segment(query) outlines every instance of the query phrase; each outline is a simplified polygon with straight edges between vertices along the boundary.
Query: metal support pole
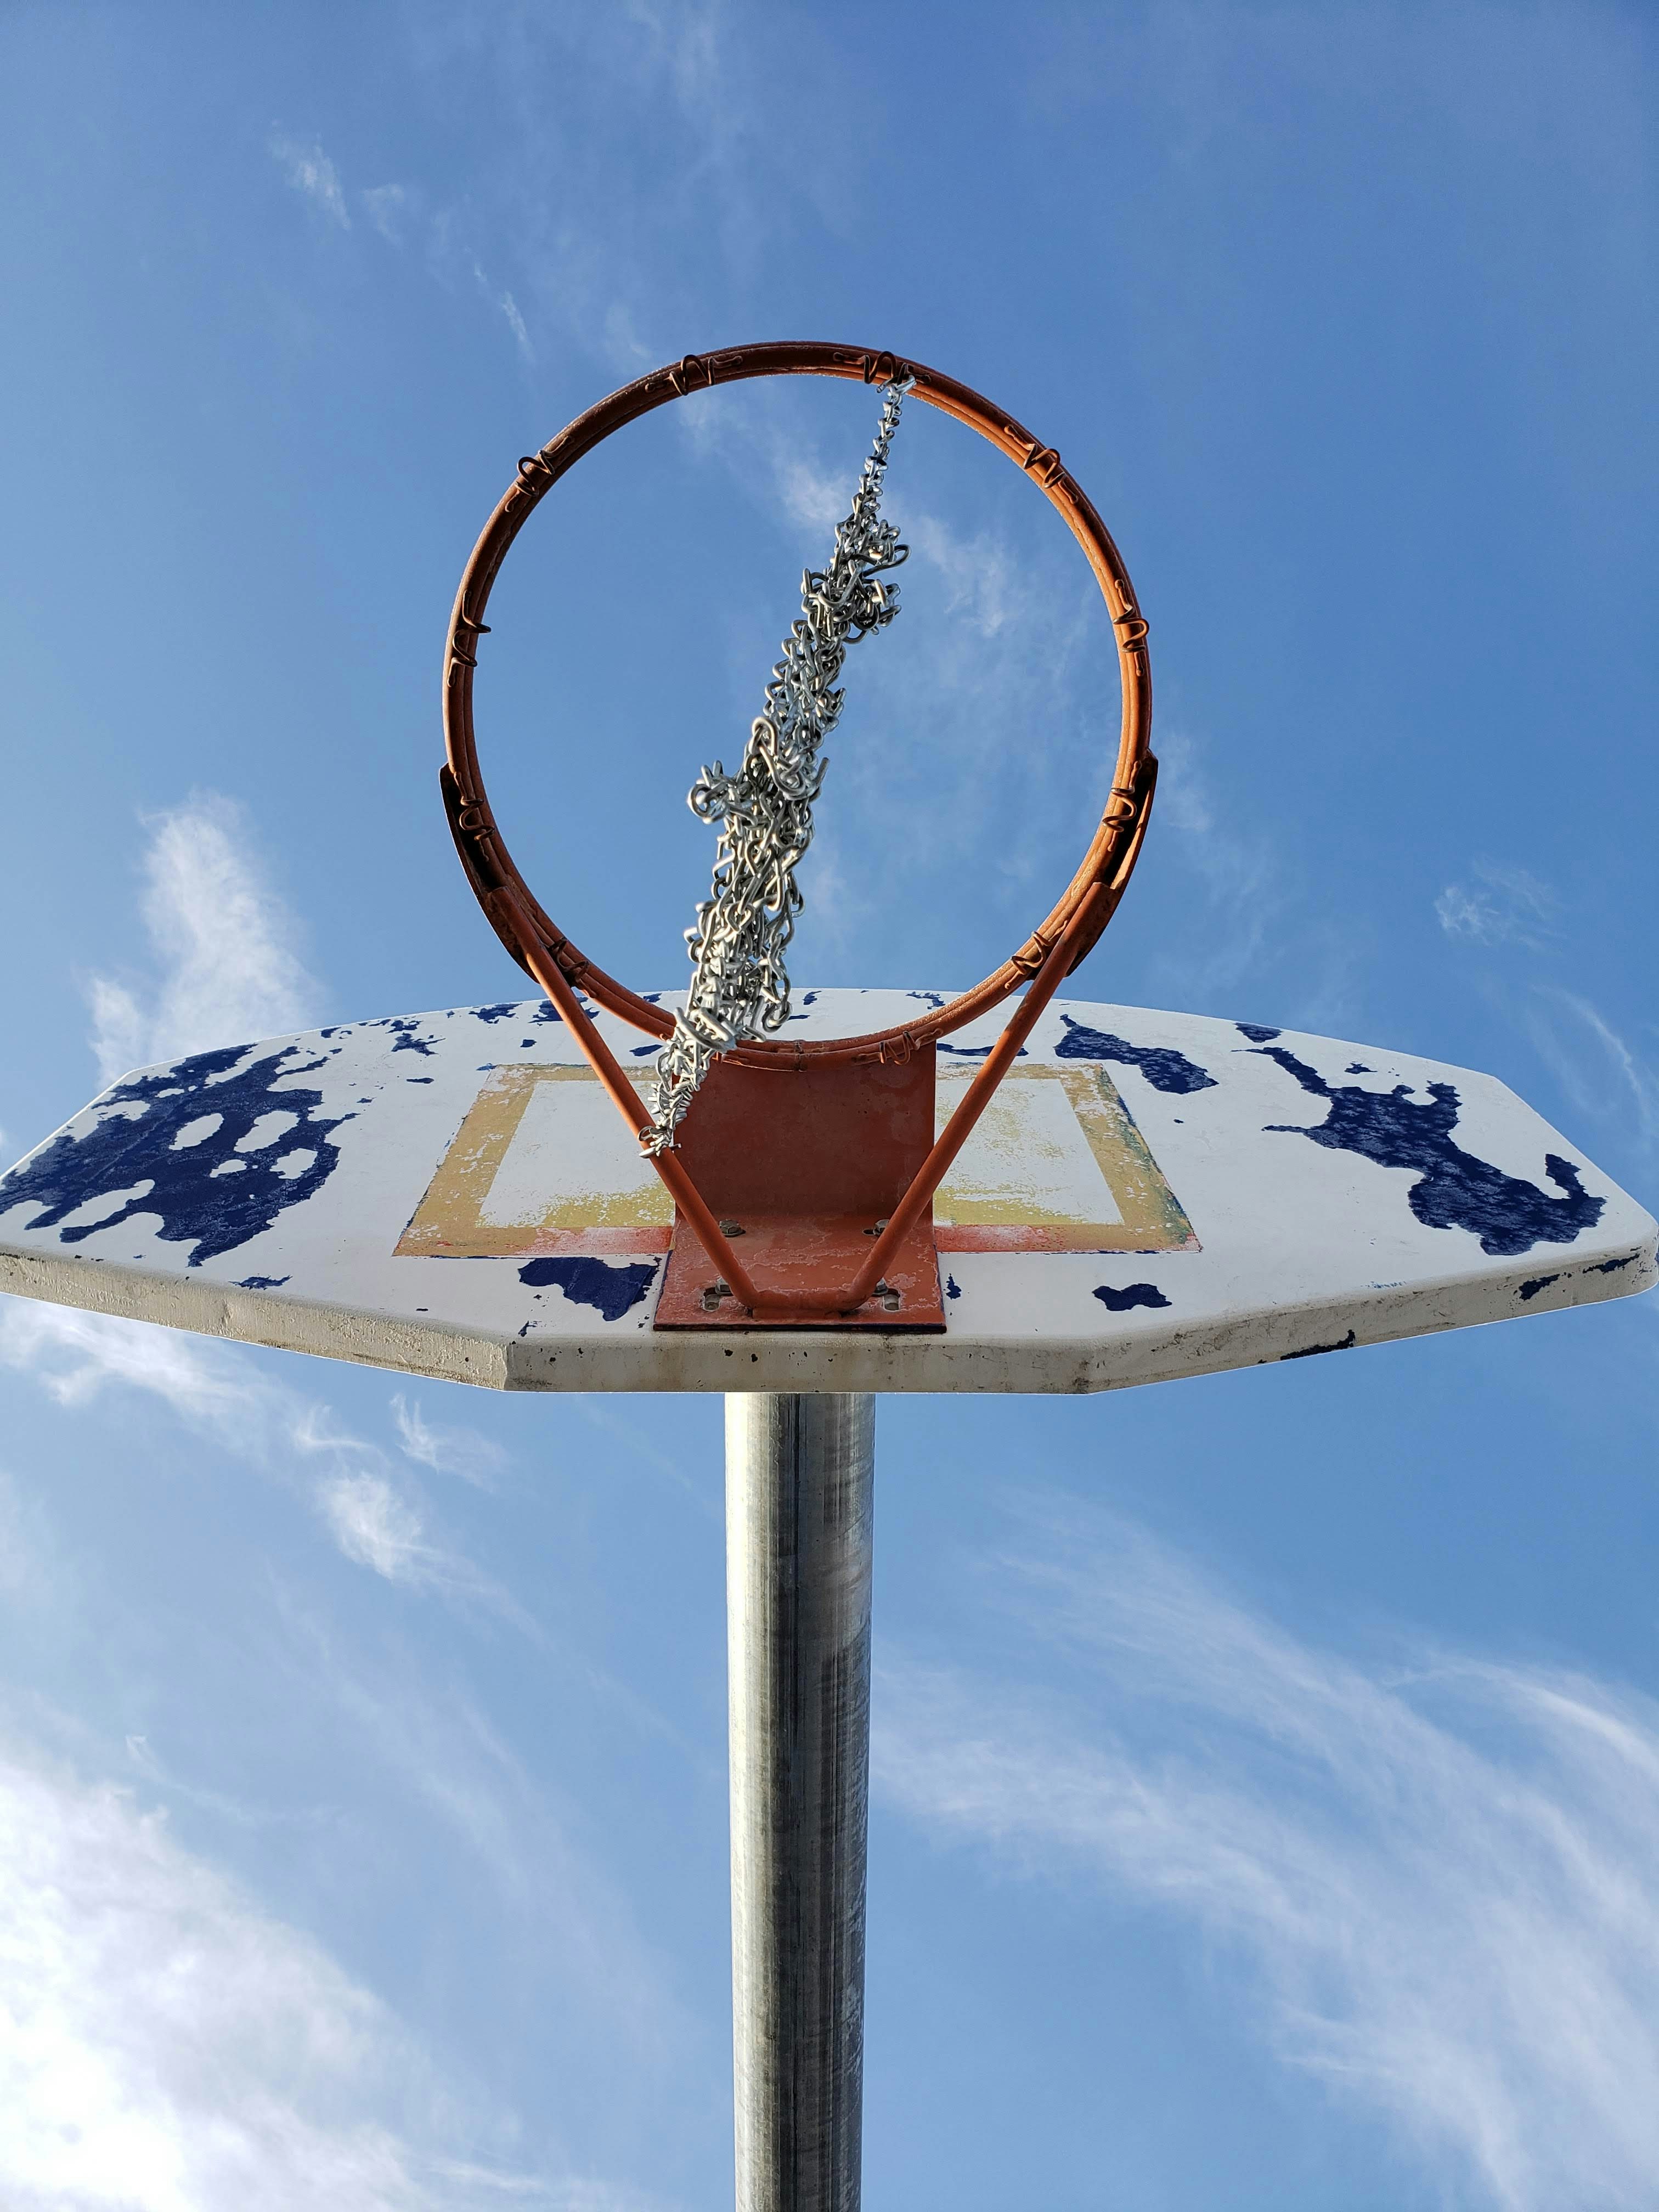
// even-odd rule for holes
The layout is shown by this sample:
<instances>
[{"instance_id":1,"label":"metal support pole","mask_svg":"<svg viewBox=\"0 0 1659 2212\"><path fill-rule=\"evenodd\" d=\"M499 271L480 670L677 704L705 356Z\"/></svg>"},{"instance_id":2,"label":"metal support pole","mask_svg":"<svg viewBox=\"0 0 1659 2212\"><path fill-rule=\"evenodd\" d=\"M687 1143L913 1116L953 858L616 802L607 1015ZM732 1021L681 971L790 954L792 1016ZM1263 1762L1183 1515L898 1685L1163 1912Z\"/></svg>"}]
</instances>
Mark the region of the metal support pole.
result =
<instances>
[{"instance_id":1,"label":"metal support pole","mask_svg":"<svg viewBox=\"0 0 1659 2212\"><path fill-rule=\"evenodd\" d=\"M726 1398L726 1504L737 2212L857 2212L860 2208L874 1408L870 1394L731 1394Z\"/></svg>"}]
</instances>

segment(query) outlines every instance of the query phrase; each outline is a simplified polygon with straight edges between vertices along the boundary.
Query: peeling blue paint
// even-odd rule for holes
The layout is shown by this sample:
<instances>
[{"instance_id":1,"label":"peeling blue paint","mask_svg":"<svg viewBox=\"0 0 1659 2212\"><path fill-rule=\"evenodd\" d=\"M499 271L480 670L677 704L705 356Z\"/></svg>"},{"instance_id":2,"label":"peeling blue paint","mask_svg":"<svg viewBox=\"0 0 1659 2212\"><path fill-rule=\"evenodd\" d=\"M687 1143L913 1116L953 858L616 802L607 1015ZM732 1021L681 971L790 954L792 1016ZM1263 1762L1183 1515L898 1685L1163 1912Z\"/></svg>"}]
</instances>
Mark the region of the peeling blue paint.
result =
<instances>
[{"instance_id":1,"label":"peeling blue paint","mask_svg":"<svg viewBox=\"0 0 1659 2212\"><path fill-rule=\"evenodd\" d=\"M995 1048L994 1043L975 1048L960 1047L941 1040L936 1046L937 1052L968 1058L982 1059L988 1056ZM1016 1057L1027 1057L1027 1048L1021 1046Z\"/></svg>"},{"instance_id":2,"label":"peeling blue paint","mask_svg":"<svg viewBox=\"0 0 1659 2212\"><path fill-rule=\"evenodd\" d=\"M643 1300L657 1272L656 1261L613 1263L587 1256L537 1259L519 1268L520 1281L533 1289L550 1285L559 1287L568 1300L593 1307L607 1322L617 1320Z\"/></svg>"},{"instance_id":3,"label":"peeling blue paint","mask_svg":"<svg viewBox=\"0 0 1659 2212\"><path fill-rule=\"evenodd\" d=\"M1320 1126L1263 1125L1268 1132L1299 1133L1326 1148L1350 1152L1383 1166L1415 1170L1421 1177L1407 1195L1413 1215L1428 1228L1462 1228L1479 1236L1482 1251L1492 1256L1517 1256L1540 1242L1569 1243L1600 1219L1606 1201L1584 1191L1577 1164L1553 1153L1545 1157L1546 1173L1564 1195L1555 1196L1463 1151L1450 1137L1462 1106L1458 1090L1444 1081L1428 1085L1429 1103L1413 1101L1410 1085L1400 1084L1386 1095L1353 1085L1334 1086L1283 1047L1261 1049L1309 1094L1330 1101L1329 1116Z\"/></svg>"},{"instance_id":4,"label":"peeling blue paint","mask_svg":"<svg viewBox=\"0 0 1659 2212\"><path fill-rule=\"evenodd\" d=\"M562 1024L562 1018L550 1001L544 1001L538 1012L530 1018L534 1024L545 1024L550 1023Z\"/></svg>"},{"instance_id":5,"label":"peeling blue paint","mask_svg":"<svg viewBox=\"0 0 1659 2212\"><path fill-rule=\"evenodd\" d=\"M1120 1289L1103 1285L1094 1288L1093 1296L1112 1312L1124 1312L1138 1307L1161 1309L1170 1307L1171 1302L1154 1284L1136 1283Z\"/></svg>"},{"instance_id":6,"label":"peeling blue paint","mask_svg":"<svg viewBox=\"0 0 1659 2212\"><path fill-rule=\"evenodd\" d=\"M255 1274L240 1280L237 1286L251 1290L272 1290L285 1285L291 1279L287 1275L278 1278Z\"/></svg>"},{"instance_id":7,"label":"peeling blue paint","mask_svg":"<svg viewBox=\"0 0 1659 2212\"><path fill-rule=\"evenodd\" d=\"M1559 1280L1561 1277L1559 1273L1534 1279L1523 1283L1519 1288L1518 1296L1522 1302L1528 1302L1544 1290Z\"/></svg>"},{"instance_id":8,"label":"peeling blue paint","mask_svg":"<svg viewBox=\"0 0 1659 2212\"><path fill-rule=\"evenodd\" d=\"M1350 1063L1345 1072L1352 1075L1367 1074L1375 1072L1364 1063Z\"/></svg>"},{"instance_id":9,"label":"peeling blue paint","mask_svg":"<svg viewBox=\"0 0 1659 2212\"><path fill-rule=\"evenodd\" d=\"M1287 1361L1343 1351L1355 1347L1357 1340L1355 1330L1351 1328L1344 1338L1334 1342L1308 1346L1281 1355L1281 1361Z\"/></svg>"},{"instance_id":10,"label":"peeling blue paint","mask_svg":"<svg viewBox=\"0 0 1659 2212\"><path fill-rule=\"evenodd\" d=\"M1266 1044L1282 1035L1281 1028L1238 1022L1234 1026L1254 1044Z\"/></svg>"},{"instance_id":11,"label":"peeling blue paint","mask_svg":"<svg viewBox=\"0 0 1659 2212\"><path fill-rule=\"evenodd\" d=\"M394 1036L393 1051L411 1051L424 1056L432 1056L433 1041L422 1038L416 1035L420 1024L415 1017L391 1019L386 1025Z\"/></svg>"},{"instance_id":12,"label":"peeling blue paint","mask_svg":"<svg viewBox=\"0 0 1659 2212\"><path fill-rule=\"evenodd\" d=\"M1587 1273L1611 1273L1620 1271L1636 1263L1640 1255L1636 1252L1623 1257L1590 1265L1583 1271Z\"/></svg>"},{"instance_id":13,"label":"peeling blue paint","mask_svg":"<svg viewBox=\"0 0 1659 2212\"><path fill-rule=\"evenodd\" d=\"M518 1012L520 1002L504 1002L497 1005L477 1007L471 1010L476 1018L488 1024L492 1024Z\"/></svg>"},{"instance_id":14,"label":"peeling blue paint","mask_svg":"<svg viewBox=\"0 0 1659 2212\"><path fill-rule=\"evenodd\" d=\"M952 1275L947 1274L945 1285L945 1294L948 1298L953 1300L959 1298L962 1294L960 1287Z\"/></svg>"},{"instance_id":15,"label":"peeling blue paint","mask_svg":"<svg viewBox=\"0 0 1659 2212\"><path fill-rule=\"evenodd\" d=\"M97 1104L98 1121L82 1136L63 1132L45 1150L0 1182L0 1210L33 1200L45 1209L27 1224L31 1231L58 1227L68 1215L99 1199L135 1190L99 1222L58 1228L60 1243L73 1243L137 1215L160 1216L158 1238L196 1244L187 1263L195 1267L270 1229L279 1215L320 1190L339 1161L338 1149L327 1139L351 1115L322 1116L322 1093L307 1087L275 1089L277 1081L315 1072L323 1060L295 1061L300 1048L291 1045L238 1070L247 1047L221 1048L116 1085ZM248 1141L260 1122L278 1118L292 1125Z\"/></svg>"},{"instance_id":16,"label":"peeling blue paint","mask_svg":"<svg viewBox=\"0 0 1659 2212\"><path fill-rule=\"evenodd\" d=\"M1137 1067L1156 1091L1170 1095L1184 1095L1215 1086L1217 1079L1176 1049L1154 1047L1138 1047L1113 1034L1094 1030L1062 1012L1060 1018L1067 1032L1055 1048L1056 1058L1105 1060Z\"/></svg>"}]
</instances>

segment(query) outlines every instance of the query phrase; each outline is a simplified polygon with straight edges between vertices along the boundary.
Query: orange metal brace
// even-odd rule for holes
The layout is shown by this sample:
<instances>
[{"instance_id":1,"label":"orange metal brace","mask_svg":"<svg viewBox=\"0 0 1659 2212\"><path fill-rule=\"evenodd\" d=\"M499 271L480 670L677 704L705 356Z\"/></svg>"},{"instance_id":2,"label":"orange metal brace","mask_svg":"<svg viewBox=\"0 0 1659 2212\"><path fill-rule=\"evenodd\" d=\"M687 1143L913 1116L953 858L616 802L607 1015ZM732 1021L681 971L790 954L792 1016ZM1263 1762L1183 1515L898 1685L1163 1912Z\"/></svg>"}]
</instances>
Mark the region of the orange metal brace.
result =
<instances>
[{"instance_id":1,"label":"orange metal brace","mask_svg":"<svg viewBox=\"0 0 1659 2212\"><path fill-rule=\"evenodd\" d=\"M630 1081L558 966L537 941L514 891L505 887L493 895L492 917L506 923L523 949L525 962L571 1030L582 1053L622 1115L641 1140L653 1131L653 1122ZM760 1295L682 1164L671 1152L648 1156L678 1206L692 1224L706 1250L720 1262L725 1279L747 1308L753 1309Z\"/></svg>"}]
</instances>

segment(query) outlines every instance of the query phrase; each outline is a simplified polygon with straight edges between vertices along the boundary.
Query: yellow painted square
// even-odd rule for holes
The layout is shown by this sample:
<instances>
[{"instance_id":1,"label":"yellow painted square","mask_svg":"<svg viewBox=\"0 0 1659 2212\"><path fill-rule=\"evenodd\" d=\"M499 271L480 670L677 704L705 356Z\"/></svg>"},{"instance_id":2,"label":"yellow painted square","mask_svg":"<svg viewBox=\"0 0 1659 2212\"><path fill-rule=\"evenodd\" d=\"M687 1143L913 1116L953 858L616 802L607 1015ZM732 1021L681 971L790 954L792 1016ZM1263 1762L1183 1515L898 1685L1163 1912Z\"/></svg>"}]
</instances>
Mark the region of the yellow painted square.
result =
<instances>
[{"instance_id":1,"label":"yellow painted square","mask_svg":"<svg viewBox=\"0 0 1659 2212\"><path fill-rule=\"evenodd\" d=\"M672 1221L672 1203L589 1068L519 1064L491 1070L396 1249L400 1255L519 1257L549 1252L648 1252L666 1249ZM1102 1068L1015 1067L1005 1079L935 1198L934 1218L941 1250L1146 1250L1174 1249L1194 1243L1191 1227L1110 1079ZM939 1072L937 1124L941 1129L974 1072L943 1064Z\"/></svg>"}]
</instances>

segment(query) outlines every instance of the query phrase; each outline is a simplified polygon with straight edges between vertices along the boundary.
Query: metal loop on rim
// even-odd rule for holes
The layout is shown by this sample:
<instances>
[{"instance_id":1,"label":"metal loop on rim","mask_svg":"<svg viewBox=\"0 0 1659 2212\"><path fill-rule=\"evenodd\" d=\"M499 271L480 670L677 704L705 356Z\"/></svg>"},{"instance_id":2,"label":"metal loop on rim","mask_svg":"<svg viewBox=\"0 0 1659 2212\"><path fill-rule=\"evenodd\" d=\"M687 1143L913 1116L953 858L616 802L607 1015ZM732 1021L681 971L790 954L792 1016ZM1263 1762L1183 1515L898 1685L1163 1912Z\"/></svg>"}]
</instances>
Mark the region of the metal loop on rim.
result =
<instances>
[{"instance_id":1,"label":"metal loop on rim","mask_svg":"<svg viewBox=\"0 0 1659 2212\"><path fill-rule=\"evenodd\" d=\"M1122 718L1109 800L1081 863L1059 902L1024 945L978 986L920 1019L854 1038L760 1041L738 1048L730 1056L750 1065L782 1066L801 1059L894 1059L989 1012L1029 979L1037 947L1054 945L1097 884L1109 888L1071 966L1087 956L1122 896L1144 836L1158 767L1150 750L1151 692L1146 624L1118 550L1095 509L1061 465L1058 453L969 386L892 353L803 341L749 345L682 359L620 389L577 418L536 454L526 456L479 538L460 581L448 634L443 692L447 761L440 778L454 842L475 895L508 952L529 972L520 933L527 921L542 950L592 1000L650 1036L667 1036L672 1017L591 963L551 921L524 882L495 824L478 764L473 722L473 678L489 593L519 530L557 479L614 430L690 391L759 377L808 374L884 384L903 374L914 379L914 395L982 435L1030 477L1061 514L1091 563L1114 625L1122 684Z\"/></svg>"}]
</instances>

